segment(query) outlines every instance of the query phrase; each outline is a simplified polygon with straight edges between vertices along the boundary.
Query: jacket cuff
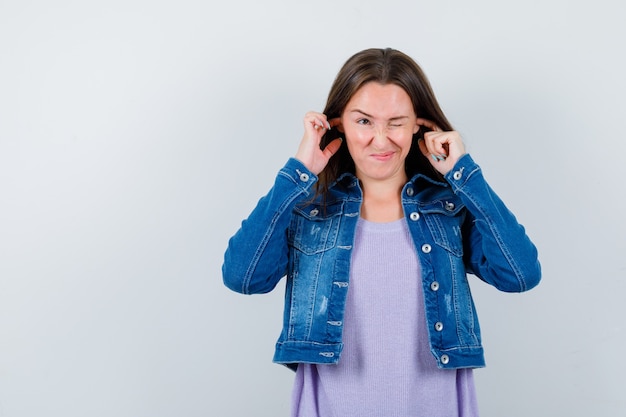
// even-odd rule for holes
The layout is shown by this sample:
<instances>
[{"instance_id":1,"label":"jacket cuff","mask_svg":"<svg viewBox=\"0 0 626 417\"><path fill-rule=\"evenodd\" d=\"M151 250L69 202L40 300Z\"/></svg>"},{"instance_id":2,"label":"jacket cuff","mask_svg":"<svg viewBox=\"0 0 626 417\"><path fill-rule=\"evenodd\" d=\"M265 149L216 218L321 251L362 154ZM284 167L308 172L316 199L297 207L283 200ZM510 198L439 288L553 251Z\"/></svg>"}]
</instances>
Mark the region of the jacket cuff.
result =
<instances>
[{"instance_id":1,"label":"jacket cuff","mask_svg":"<svg viewBox=\"0 0 626 417\"><path fill-rule=\"evenodd\" d=\"M455 165L444 177L451 186L455 193L465 185L474 174L478 173L482 170L475 162L469 154L465 154L459 159Z\"/></svg>"},{"instance_id":2,"label":"jacket cuff","mask_svg":"<svg viewBox=\"0 0 626 417\"><path fill-rule=\"evenodd\" d=\"M313 185L318 181L318 177L314 174L301 162L298 159L291 157L279 172L279 176L285 177L294 183L308 194Z\"/></svg>"}]
</instances>

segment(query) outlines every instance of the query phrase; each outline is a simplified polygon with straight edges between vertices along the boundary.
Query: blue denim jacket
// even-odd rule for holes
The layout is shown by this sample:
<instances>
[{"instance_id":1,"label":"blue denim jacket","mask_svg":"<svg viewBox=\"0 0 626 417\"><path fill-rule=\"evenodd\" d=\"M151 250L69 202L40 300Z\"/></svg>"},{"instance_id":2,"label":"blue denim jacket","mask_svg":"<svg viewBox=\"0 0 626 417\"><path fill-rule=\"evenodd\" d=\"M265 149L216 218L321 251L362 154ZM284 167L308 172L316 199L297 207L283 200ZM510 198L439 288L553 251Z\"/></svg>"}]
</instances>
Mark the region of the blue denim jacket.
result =
<instances>
[{"instance_id":1,"label":"blue denim jacket","mask_svg":"<svg viewBox=\"0 0 626 417\"><path fill-rule=\"evenodd\" d=\"M229 242L222 269L225 285L234 291L249 294L270 292L285 275L287 277L283 328L276 345L274 361L293 367L298 363L337 363L342 351L342 331L352 248L363 194L357 178L351 174L344 174L331 186L325 204L313 199L316 176L293 157L280 171L271 190L262 199ZM425 307L431 351L440 368L481 367L485 365L479 325L466 274L473 274L502 291L519 293L538 285L541 274L536 248L527 236L524 229L486 182L479 166L466 154L445 177L447 183L436 182L418 173L402 189L403 209L421 266Z\"/></svg>"}]
</instances>

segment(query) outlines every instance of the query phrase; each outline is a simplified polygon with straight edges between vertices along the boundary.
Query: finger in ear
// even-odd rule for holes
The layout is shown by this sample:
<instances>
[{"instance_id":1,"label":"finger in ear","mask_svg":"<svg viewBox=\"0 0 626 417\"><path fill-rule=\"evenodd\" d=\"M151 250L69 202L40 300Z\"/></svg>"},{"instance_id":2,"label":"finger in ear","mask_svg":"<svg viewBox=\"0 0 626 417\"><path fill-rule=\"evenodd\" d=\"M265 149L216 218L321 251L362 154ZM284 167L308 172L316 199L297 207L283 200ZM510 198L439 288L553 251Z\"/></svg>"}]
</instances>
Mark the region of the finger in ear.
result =
<instances>
[{"instance_id":1,"label":"finger in ear","mask_svg":"<svg viewBox=\"0 0 626 417\"><path fill-rule=\"evenodd\" d=\"M420 125L416 122L413 130L413 134L419 133L418 132L420 129Z\"/></svg>"}]
</instances>

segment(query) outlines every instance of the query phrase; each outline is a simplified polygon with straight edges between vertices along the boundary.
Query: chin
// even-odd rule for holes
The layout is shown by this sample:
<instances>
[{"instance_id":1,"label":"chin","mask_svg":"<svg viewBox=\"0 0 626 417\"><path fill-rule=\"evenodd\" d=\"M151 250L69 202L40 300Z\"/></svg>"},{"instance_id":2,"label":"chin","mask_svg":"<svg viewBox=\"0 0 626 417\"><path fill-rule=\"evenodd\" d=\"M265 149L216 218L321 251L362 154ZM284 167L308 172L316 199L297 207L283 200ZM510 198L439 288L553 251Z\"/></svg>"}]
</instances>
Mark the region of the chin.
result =
<instances>
[{"instance_id":1,"label":"chin","mask_svg":"<svg viewBox=\"0 0 626 417\"><path fill-rule=\"evenodd\" d=\"M396 169L390 170L391 169L383 170L368 170L360 171L362 175L375 180L381 181L396 178L401 175L404 176L404 166L400 169Z\"/></svg>"}]
</instances>

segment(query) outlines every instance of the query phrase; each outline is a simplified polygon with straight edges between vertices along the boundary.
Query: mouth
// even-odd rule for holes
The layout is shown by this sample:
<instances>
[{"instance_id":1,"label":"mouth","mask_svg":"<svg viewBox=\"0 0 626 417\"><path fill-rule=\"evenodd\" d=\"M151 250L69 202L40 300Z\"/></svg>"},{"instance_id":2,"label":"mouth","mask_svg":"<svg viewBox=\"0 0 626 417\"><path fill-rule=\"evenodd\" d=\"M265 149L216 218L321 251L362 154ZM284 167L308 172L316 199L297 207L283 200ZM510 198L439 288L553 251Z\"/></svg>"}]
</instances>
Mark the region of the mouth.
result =
<instances>
[{"instance_id":1,"label":"mouth","mask_svg":"<svg viewBox=\"0 0 626 417\"><path fill-rule=\"evenodd\" d=\"M379 161L386 161L392 158L395 153L391 151L387 151L389 152L384 152L372 154L371 156L375 159Z\"/></svg>"}]
</instances>

